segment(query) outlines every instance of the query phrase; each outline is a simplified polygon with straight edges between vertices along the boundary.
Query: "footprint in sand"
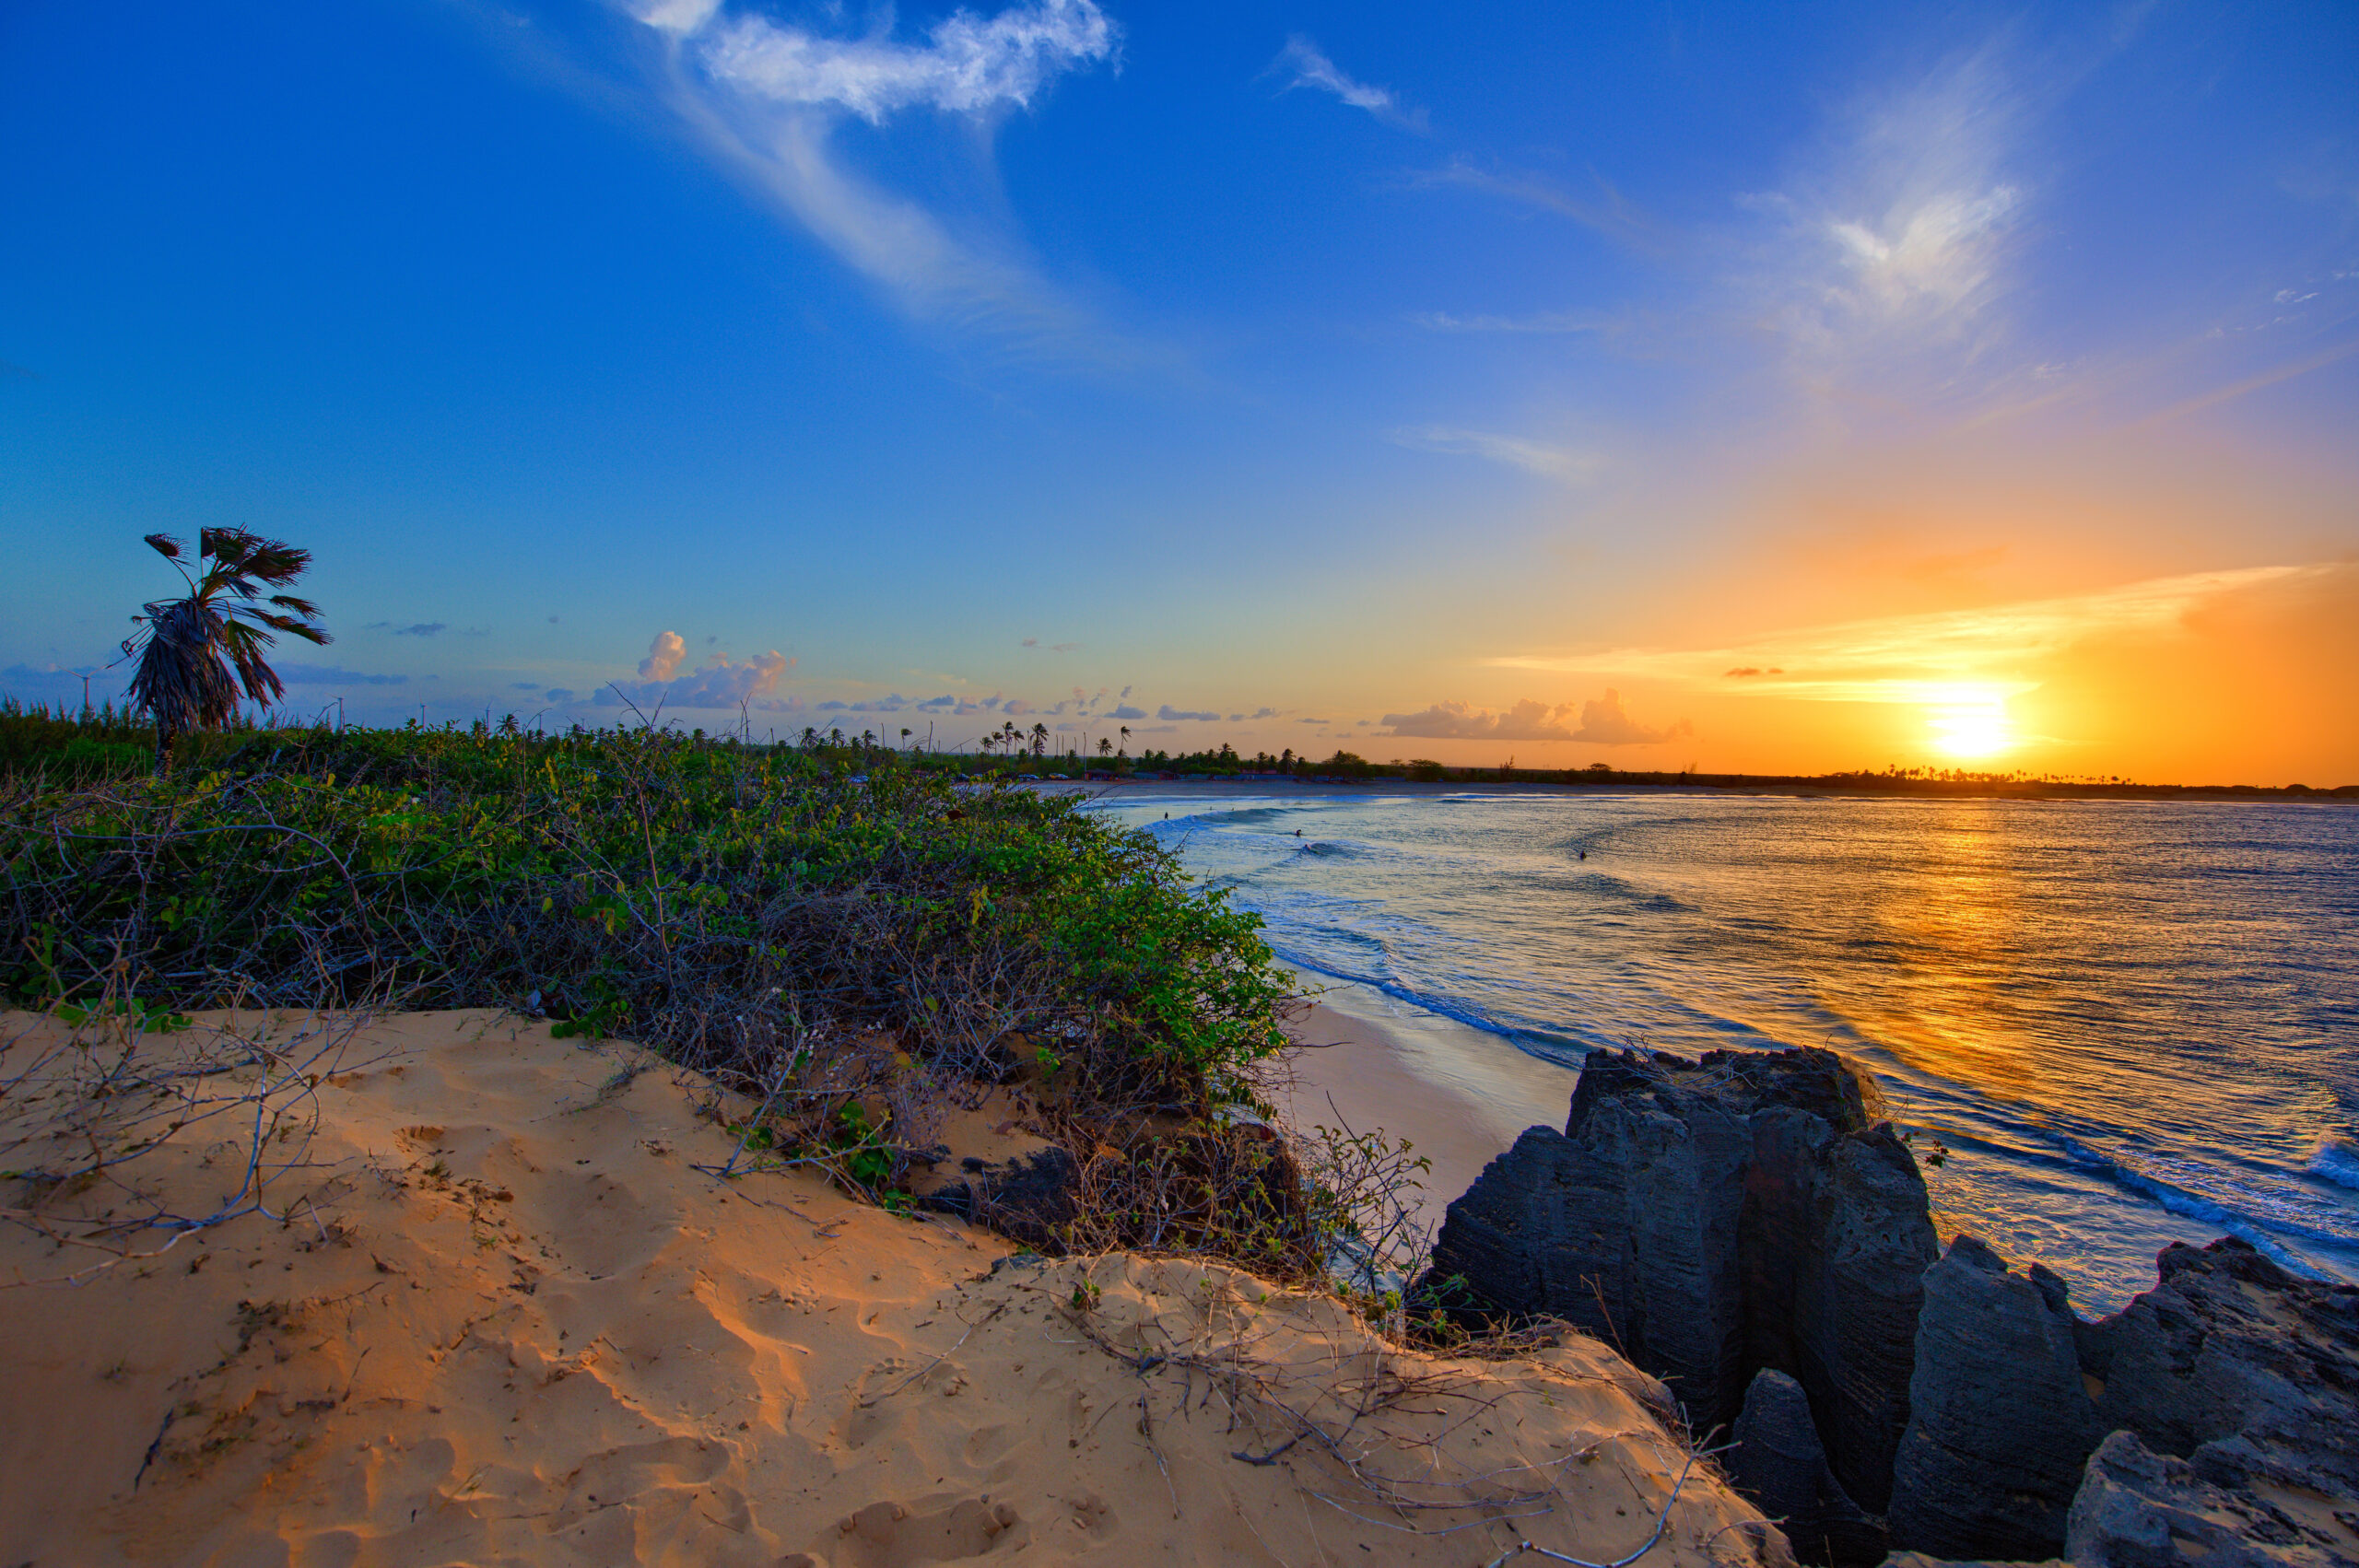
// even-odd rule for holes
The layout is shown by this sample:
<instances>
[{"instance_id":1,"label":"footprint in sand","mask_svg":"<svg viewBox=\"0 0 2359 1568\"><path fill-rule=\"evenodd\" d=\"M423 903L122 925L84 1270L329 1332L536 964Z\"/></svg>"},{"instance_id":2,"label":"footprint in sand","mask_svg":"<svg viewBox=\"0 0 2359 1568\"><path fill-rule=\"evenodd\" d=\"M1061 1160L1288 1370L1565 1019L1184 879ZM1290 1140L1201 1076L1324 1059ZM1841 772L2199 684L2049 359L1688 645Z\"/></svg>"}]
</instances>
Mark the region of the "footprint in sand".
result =
<instances>
[{"instance_id":1,"label":"footprint in sand","mask_svg":"<svg viewBox=\"0 0 2359 1568\"><path fill-rule=\"evenodd\" d=\"M942 1505L931 1498L910 1505L886 1500L867 1505L841 1521L831 1551L802 1553L787 1558L780 1568L910 1568L918 1564L967 1561L1004 1549L1016 1550L1030 1543L1030 1529L1012 1504L966 1497Z\"/></svg>"}]
</instances>

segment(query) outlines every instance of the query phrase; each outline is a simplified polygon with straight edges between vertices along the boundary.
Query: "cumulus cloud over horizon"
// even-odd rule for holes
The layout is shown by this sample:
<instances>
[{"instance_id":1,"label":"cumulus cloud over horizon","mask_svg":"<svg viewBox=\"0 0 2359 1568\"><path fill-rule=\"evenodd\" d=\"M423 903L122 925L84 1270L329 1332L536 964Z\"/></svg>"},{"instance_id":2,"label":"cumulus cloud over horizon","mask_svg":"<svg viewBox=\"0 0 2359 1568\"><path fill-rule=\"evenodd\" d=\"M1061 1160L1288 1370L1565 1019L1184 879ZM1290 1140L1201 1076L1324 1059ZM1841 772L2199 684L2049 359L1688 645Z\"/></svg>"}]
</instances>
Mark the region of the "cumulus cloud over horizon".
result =
<instances>
[{"instance_id":1,"label":"cumulus cloud over horizon","mask_svg":"<svg viewBox=\"0 0 2359 1568\"><path fill-rule=\"evenodd\" d=\"M1156 716L1164 721L1185 720L1215 720L1221 717L1217 712L1180 710L1168 703L1160 706Z\"/></svg>"},{"instance_id":2,"label":"cumulus cloud over horizon","mask_svg":"<svg viewBox=\"0 0 2359 1568\"><path fill-rule=\"evenodd\" d=\"M621 707L626 700L644 707L652 703L688 708L748 708L769 713L794 712L803 706L799 699L777 696L779 681L794 661L775 649L734 663L724 653L710 655L705 664L687 675L679 673L687 650L684 637L666 629L651 639L648 654L638 665L639 682L616 684L600 691L594 700L599 707Z\"/></svg>"},{"instance_id":3,"label":"cumulus cloud over horizon","mask_svg":"<svg viewBox=\"0 0 2359 1568\"><path fill-rule=\"evenodd\" d=\"M1618 690L1608 688L1602 698L1554 706L1526 697L1500 713L1473 708L1463 702L1443 701L1414 714L1386 714L1381 721L1390 735L1402 738L1561 742L1610 745L1655 744L1693 734L1692 722L1684 719L1661 729L1640 724L1624 707Z\"/></svg>"}]
</instances>

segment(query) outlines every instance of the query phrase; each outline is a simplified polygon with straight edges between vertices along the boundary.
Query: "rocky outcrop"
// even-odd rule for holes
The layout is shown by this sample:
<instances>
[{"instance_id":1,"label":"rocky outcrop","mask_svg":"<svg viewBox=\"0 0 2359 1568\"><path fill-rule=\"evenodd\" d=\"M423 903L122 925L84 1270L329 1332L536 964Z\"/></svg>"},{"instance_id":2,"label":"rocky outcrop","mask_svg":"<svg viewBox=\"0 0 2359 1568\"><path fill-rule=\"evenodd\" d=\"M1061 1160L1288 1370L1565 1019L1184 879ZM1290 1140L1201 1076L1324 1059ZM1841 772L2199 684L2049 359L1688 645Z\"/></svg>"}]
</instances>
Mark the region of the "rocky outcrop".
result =
<instances>
[{"instance_id":1,"label":"rocky outcrop","mask_svg":"<svg viewBox=\"0 0 2359 1568\"><path fill-rule=\"evenodd\" d=\"M1765 1367L1750 1384L1724 1465L1731 1482L1768 1517L1779 1522L1800 1561L1845 1568L1867 1568L1884 1560L1888 1543L1883 1523L1865 1515L1848 1496L1830 1469L1802 1386L1781 1372Z\"/></svg>"},{"instance_id":2,"label":"rocky outcrop","mask_svg":"<svg viewBox=\"0 0 2359 1568\"><path fill-rule=\"evenodd\" d=\"M2092 1324L2075 1318L2061 1281L2039 1267L2017 1275L1978 1240L1961 1235L1926 1279L1907 1429L1896 1462L1889 1517L1894 1541L1939 1557L2034 1558L2063 1551L2077 1562L2143 1568L2177 1552L2220 1562L2309 1562L2318 1550L2359 1564L2359 1527L2318 1500L2359 1497L2359 1289L2294 1278L2244 1242L2227 1237L2201 1248L2175 1244L2159 1257L2159 1283L2116 1316Z\"/></svg>"},{"instance_id":3,"label":"rocky outcrop","mask_svg":"<svg viewBox=\"0 0 2359 1568\"><path fill-rule=\"evenodd\" d=\"M2191 1459L2215 1478L2244 1477L2289 1487L2320 1487L2347 1498L2359 1498L2359 1289L2294 1277L2245 1242L2227 1237L2199 1248L2177 1243L2159 1255L2159 1282L2115 1316L2081 1328L2083 1369L2096 1385L2099 1430L2128 1429L2161 1453Z\"/></svg>"},{"instance_id":4,"label":"rocky outcrop","mask_svg":"<svg viewBox=\"0 0 2359 1568\"><path fill-rule=\"evenodd\" d=\"M2095 1451L2071 1510L2064 1550L2079 1568L2346 1568L2359 1562L2359 1516L2308 1488L2278 1491L2274 1498L2253 1487L2214 1485L2195 1464L2152 1451L2130 1431L2116 1431Z\"/></svg>"},{"instance_id":5,"label":"rocky outcrop","mask_svg":"<svg viewBox=\"0 0 2359 1568\"><path fill-rule=\"evenodd\" d=\"M1921 1177L1907 1149L1884 1121L1873 1083L1831 1051L1803 1050L1711 1053L1697 1060L1634 1052L1593 1055L1578 1082L1565 1132L1532 1128L1449 1211L1436 1247L1429 1282L1460 1279L1470 1299L1457 1305L1473 1316L1559 1316L1617 1345L1641 1368L1666 1380L1699 1432L1734 1422L1754 1375L1766 1365L1789 1374L1804 1392L1841 1489L1869 1511L1883 1509L1905 1420L1922 1276L1938 1250Z\"/></svg>"},{"instance_id":6,"label":"rocky outcrop","mask_svg":"<svg viewBox=\"0 0 2359 1568\"><path fill-rule=\"evenodd\" d=\"M1449 1211L1420 1295L1468 1316L1560 1316L1611 1342L1669 1386L1699 1433L1734 1422L1730 1476L1786 1529L1803 1560L1848 1565L1872 1560L1882 1529L1910 1562L2070 1558L2088 1568L2180 1568L2186 1564L2359 1562L2359 1289L2295 1278L2240 1240L2165 1249L2156 1287L2098 1323L2077 1318L2061 1278L2036 1264L2018 1273L1975 1237L1959 1236L1938 1260L1923 1182L1907 1147L1882 1120L1873 1084L1832 1052L1801 1050L1679 1058L1630 1053L1593 1056L1579 1079L1565 1130L1529 1129Z\"/></svg>"},{"instance_id":7,"label":"rocky outcrop","mask_svg":"<svg viewBox=\"0 0 2359 1568\"><path fill-rule=\"evenodd\" d=\"M1909 1401L1910 1419L1895 1460L1889 1521L1894 1539L1918 1550L1942 1557L2050 1558L2064 1547L2066 1519L2086 1461L2103 1433L2083 1376L2073 1316L2063 1282L2042 1267L2018 1274L1978 1238L1961 1235L1925 1278Z\"/></svg>"}]
</instances>

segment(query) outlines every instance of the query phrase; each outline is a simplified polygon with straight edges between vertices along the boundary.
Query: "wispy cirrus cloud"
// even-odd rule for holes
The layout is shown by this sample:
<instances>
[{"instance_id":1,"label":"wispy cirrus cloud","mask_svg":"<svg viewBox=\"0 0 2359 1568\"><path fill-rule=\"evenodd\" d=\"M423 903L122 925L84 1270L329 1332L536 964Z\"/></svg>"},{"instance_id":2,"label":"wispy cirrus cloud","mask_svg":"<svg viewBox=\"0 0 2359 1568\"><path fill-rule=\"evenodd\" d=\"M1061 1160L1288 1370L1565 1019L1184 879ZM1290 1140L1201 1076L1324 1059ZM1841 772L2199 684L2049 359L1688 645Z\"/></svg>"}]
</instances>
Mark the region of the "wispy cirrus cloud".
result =
<instances>
[{"instance_id":1,"label":"wispy cirrus cloud","mask_svg":"<svg viewBox=\"0 0 2359 1568\"><path fill-rule=\"evenodd\" d=\"M1306 87L1328 92L1348 106L1364 111L1387 124L1422 134L1428 129L1425 110L1405 106L1391 89L1357 81L1344 73L1309 38L1298 34L1290 38L1269 69L1292 73L1282 92Z\"/></svg>"},{"instance_id":2,"label":"wispy cirrus cloud","mask_svg":"<svg viewBox=\"0 0 2359 1568\"><path fill-rule=\"evenodd\" d=\"M932 27L921 42L899 42L886 33L836 37L752 12L734 12L721 0L640 0L628 7L666 46L671 103L720 153L756 179L813 236L915 315L991 330L1044 349L1107 348L1114 335L1039 275L1011 235L971 226L960 232L916 199L884 189L854 173L836 144L836 129L850 118L880 127L910 111L928 111L986 125L1000 115L1034 107L1059 76L1117 60L1121 30L1092 0L1022 0L986 18L962 9Z\"/></svg>"},{"instance_id":3,"label":"wispy cirrus cloud","mask_svg":"<svg viewBox=\"0 0 2359 1568\"><path fill-rule=\"evenodd\" d=\"M1640 252L1663 253L1672 248L1672 237L1665 228L1603 179L1592 173L1589 193L1571 189L1546 176L1511 170L1486 169L1462 157L1440 168L1414 176L1414 184L1429 187L1453 186L1469 189L1520 205L1556 214Z\"/></svg>"},{"instance_id":4,"label":"wispy cirrus cloud","mask_svg":"<svg viewBox=\"0 0 2359 1568\"><path fill-rule=\"evenodd\" d=\"M1579 485L1594 479L1604 464L1599 454L1521 437L1442 426L1426 426L1396 429L1389 437L1395 444L1419 451L1475 457L1504 463L1563 485Z\"/></svg>"},{"instance_id":5,"label":"wispy cirrus cloud","mask_svg":"<svg viewBox=\"0 0 2359 1568\"><path fill-rule=\"evenodd\" d=\"M1412 324L1431 332L1463 333L1553 334L1595 333L1610 331L1617 322L1599 311L1543 311L1514 316L1485 313L1456 314L1433 310L1411 316Z\"/></svg>"},{"instance_id":6,"label":"wispy cirrus cloud","mask_svg":"<svg viewBox=\"0 0 2359 1568\"><path fill-rule=\"evenodd\" d=\"M338 666L288 661L275 666L276 673L288 685L382 686L406 684L409 678L406 674L363 673L356 672Z\"/></svg>"},{"instance_id":7,"label":"wispy cirrus cloud","mask_svg":"<svg viewBox=\"0 0 2359 1568\"><path fill-rule=\"evenodd\" d=\"M1818 150L1776 189L1740 197L1739 205L1760 221L1737 266L1737 308L1779 334L1799 377L1814 386L1871 383L1967 397L2023 369L2001 351L2012 324L2003 305L2014 284L2013 262L2036 194L2025 173L2037 74L2014 59L2001 38L1886 90L1863 95L1833 122Z\"/></svg>"},{"instance_id":8,"label":"wispy cirrus cloud","mask_svg":"<svg viewBox=\"0 0 2359 1568\"><path fill-rule=\"evenodd\" d=\"M1820 701L1924 703L1942 700L1966 685L2001 696L2034 689L2039 663L2078 645L2127 634L2167 632L2209 605L2230 595L2294 585L2350 568L2314 565L2265 567L2156 578L2096 592L1959 610L1868 619L1776 633L1733 644L1691 649L1614 648L1586 653L1520 653L1485 661L1497 667L1641 677L1694 688L1741 689L1745 695Z\"/></svg>"}]
</instances>

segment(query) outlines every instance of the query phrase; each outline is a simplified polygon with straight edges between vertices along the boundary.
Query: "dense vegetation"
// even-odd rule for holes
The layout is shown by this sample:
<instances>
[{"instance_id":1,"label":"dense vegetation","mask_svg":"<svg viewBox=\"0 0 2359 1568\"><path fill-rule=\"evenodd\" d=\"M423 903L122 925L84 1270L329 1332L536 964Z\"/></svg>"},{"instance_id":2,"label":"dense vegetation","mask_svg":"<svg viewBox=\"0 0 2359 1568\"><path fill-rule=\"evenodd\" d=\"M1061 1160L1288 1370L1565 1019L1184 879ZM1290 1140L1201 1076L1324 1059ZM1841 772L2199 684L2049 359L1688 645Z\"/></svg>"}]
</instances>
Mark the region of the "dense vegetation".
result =
<instances>
[{"instance_id":1,"label":"dense vegetation","mask_svg":"<svg viewBox=\"0 0 2359 1568\"><path fill-rule=\"evenodd\" d=\"M1250 1095L1247 1070L1278 1048L1288 988L1250 916L1191 886L1167 851L1061 799L950 779L877 751L745 744L657 729L536 736L509 726L382 731L257 728L187 737L164 777L119 719L3 711L0 726L0 1000L15 1006L157 1009L228 1004L502 1006L558 1018L561 1032L635 1038L765 1103L745 1134L771 1160L808 1160L885 1197L946 1105L978 1084L1022 1075L1073 1124L1071 1144L1115 1153L1090 1163L1085 1239L1287 1252L1297 1270L1317 1262L1301 1193L1215 1112Z\"/></svg>"},{"instance_id":2,"label":"dense vegetation","mask_svg":"<svg viewBox=\"0 0 2359 1568\"><path fill-rule=\"evenodd\" d=\"M917 1054L968 1061L1017 1032L1109 1089L1200 1099L1279 1042L1274 1011L1285 991L1250 917L1191 889L1168 853L1062 802L1012 790L957 790L930 773L821 749L748 746L653 730L540 737L508 729L365 731L260 729L215 736L160 780L120 776L147 759L122 724L0 715L0 753L11 769L0 802L7 934L0 984L19 1003L74 998L118 970L144 994L182 1005L395 997L409 1005L524 1005L655 1043L696 1066L768 1061L799 1017L889 1027Z\"/></svg>"}]
</instances>

